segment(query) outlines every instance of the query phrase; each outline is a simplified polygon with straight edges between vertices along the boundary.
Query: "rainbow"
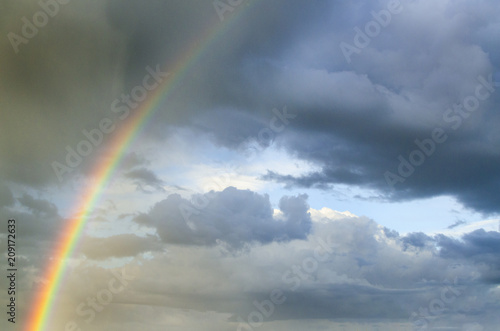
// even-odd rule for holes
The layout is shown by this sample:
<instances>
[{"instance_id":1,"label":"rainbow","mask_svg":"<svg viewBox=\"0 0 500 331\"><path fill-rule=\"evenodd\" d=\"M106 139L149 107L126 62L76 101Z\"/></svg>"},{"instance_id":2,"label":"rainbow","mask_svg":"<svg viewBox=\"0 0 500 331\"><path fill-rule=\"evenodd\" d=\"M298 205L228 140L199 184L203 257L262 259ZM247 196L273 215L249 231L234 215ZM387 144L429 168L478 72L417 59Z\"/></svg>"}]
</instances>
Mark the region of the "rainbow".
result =
<instances>
[{"instance_id":1,"label":"rainbow","mask_svg":"<svg viewBox=\"0 0 500 331\"><path fill-rule=\"evenodd\" d=\"M94 208L103 192L106 185L110 180L130 144L134 141L160 104L166 99L177 84L185 75L189 68L201 58L211 44L215 41L249 8L262 0L256 0L249 3L243 3L222 22L216 21L211 26L203 35L191 42L186 50L174 63L174 67L168 71L169 75L164 80L154 91L150 91L146 100L137 108L131 111L130 118L123 122L117 124L118 129L111 139L110 144L110 156L94 166L92 174L95 179L95 185L89 185L88 190L82 194L76 205L76 213L65 226L53 249L52 257L43 276L44 281L36 291L26 322L25 331L45 331L53 314L55 300L62 284L67 265L67 260L73 255L90 214Z\"/></svg>"}]
</instances>

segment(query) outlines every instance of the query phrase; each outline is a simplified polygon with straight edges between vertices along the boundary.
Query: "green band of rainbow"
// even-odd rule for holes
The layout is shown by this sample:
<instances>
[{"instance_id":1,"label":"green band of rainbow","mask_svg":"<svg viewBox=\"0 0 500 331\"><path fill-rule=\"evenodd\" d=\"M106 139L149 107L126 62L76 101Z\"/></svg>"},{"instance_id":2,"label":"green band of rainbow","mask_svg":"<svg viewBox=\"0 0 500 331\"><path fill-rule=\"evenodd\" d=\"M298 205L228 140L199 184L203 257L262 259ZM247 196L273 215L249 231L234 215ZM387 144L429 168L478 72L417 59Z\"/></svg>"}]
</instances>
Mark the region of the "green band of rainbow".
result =
<instances>
[{"instance_id":1,"label":"green band of rainbow","mask_svg":"<svg viewBox=\"0 0 500 331\"><path fill-rule=\"evenodd\" d=\"M48 325L54 309L54 303L63 280L66 268L66 262L72 255L78 243L91 211L99 200L104 188L112 176L128 148L154 113L162 101L167 98L169 94L191 66L201 57L210 45L222 35L232 23L245 12L250 8L249 4L242 4L237 13L233 13L221 23L217 21L206 32L190 45L186 52L175 62L175 67L168 71L169 75L156 90L150 92L146 101L134 110L127 121L117 124L119 126L117 132L112 138L110 145L111 155L102 162L94 167L93 175L96 180L96 185L91 185L76 205L77 215L70 219L64 228L52 255L53 259L47 267L44 276L45 282L37 289L26 324L25 331L44 331L48 329ZM250 3L254 5L261 0Z\"/></svg>"}]
</instances>

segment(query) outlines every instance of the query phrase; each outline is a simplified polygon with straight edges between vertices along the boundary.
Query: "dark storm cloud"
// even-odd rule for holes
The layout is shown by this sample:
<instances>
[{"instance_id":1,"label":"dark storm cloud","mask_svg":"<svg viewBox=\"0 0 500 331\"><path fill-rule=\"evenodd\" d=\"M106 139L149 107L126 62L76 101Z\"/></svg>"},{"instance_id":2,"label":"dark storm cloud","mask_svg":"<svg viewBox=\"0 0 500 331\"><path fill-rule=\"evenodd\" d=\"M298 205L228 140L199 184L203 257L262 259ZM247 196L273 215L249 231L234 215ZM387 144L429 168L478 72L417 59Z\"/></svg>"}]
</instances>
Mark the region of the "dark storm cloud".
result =
<instances>
[{"instance_id":1,"label":"dark storm cloud","mask_svg":"<svg viewBox=\"0 0 500 331\"><path fill-rule=\"evenodd\" d=\"M347 62L339 46L341 42L354 43L355 27L362 27L373 19L372 11L379 12L389 7L388 3L342 2L279 2L260 4L247 11L229 31L204 51L201 59L183 77L183 83L165 103L163 109L182 107L183 112L158 111L158 122L153 124L150 133L164 139L164 124L188 126L203 133L209 132L217 144L234 148L250 136L254 136L272 115L270 110L285 104L299 119L275 140L295 157L310 161L322 170L297 177L273 171L263 175L263 179L278 181L289 186L327 188L340 183L376 189L389 201L428 197L444 194L455 196L467 206L483 212L495 212L498 207L499 156L496 150L500 143L496 128L500 117L493 111L500 100L487 78L498 66L499 59L494 50L499 42L490 35L489 23L496 19L497 6L490 0L470 9L466 3L432 6L424 2L401 2L401 12L392 16L390 24L370 41L370 45L352 56L352 63ZM168 58L178 48L164 45L177 45L190 38L190 33L211 22L211 17L201 21L190 30L177 21L175 29L170 29L171 21L164 21L161 13L174 13L189 23L202 13L208 13L214 9L205 3L188 10L190 3L172 2L136 7L131 3L108 6L108 16L113 24L131 36L133 43L150 52L134 53L130 63L131 67L140 68L162 56ZM444 143L435 143L435 150L407 179L398 172L401 157L408 160L411 152L419 148L415 140L427 142L435 128L442 128L447 139ZM475 95L480 84L480 95L489 97L480 101L479 110L461 116L452 106L463 104L466 97ZM389 171L405 180L391 186L384 175Z\"/></svg>"},{"instance_id":2,"label":"dark storm cloud","mask_svg":"<svg viewBox=\"0 0 500 331\"><path fill-rule=\"evenodd\" d=\"M327 188L340 183L375 189L391 201L427 197L445 194L454 196L467 206L483 212L498 212L499 201L500 135L496 132L500 118L495 111L500 99L492 86L478 80L478 75L486 78L500 66L493 26L500 10L493 0L476 5L401 1L401 12L392 15L390 23L348 62L339 46L341 42L354 43L356 26L362 28L374 18L372 12L384 11L390 4L383 2L304 1L296 0L253 3L202 52L200 59L187 70L174 90L159 108L150 129L142 135L164 140L169 126L188 126L201 132L209 132L217 144L233 148L258 131L260 124L270 120L272 108L285 106L300 117L275 139L277 143L298 158L309 161L322 170L298 176L277 172L263 173L265 179L281 182L289 186ZM8 40L3 40L2 86L6 86L3 108L18 109L4 114L2 131L9 139L2 140L0 151L3 161L0 171L3 177L33 186L57 181L51 165L53 161L64 162L68 146L74 148L85 136L81 131L95 128L103 117L112 116L110 106L115 97L141 82L147 66L161 65L166 72L196 39L209 27L223 27L228 21L220 22L212 2L186 1L153 1L146 5L130 1L91 2L98 14L91 17L80 14L85 29L70 18L79 12L80 4L68 4L41 32L15 55ZM427 141L435 128L442 128L447 136L446 142L436 144L435 151L407 178L397 171L402 159L408 160L411 152L420 149L414 140ZM478 84L482 84L480 95L488 97L480 102L478 111L453 113L453 105L463 104L468 96L475 96ZM31 13L39 7L15 4L3 13L15 18ZM6 31L21 29L19 20L10 19L1 28ZM84 171L98 156L98 146L94 155L84 160L76 172ZM384 176L388 171L403 179L390 186ZM19 91L29 91L27 98Z\"/></svg>"},{"instance_id":3,"label":"dark storm cloud","mask_svg":"<svg viewBox=\"0 0 500 331\"><path fill-rule=\"evenodd\" d=\"M464 126L461 131L455 131L442 121L432 119L446 112L446 105L420 117L413 114L404 114L411 105L403 104L396 105L388 98L375 89L374 82L372 89L365 92L363 97L358 97L354 91L362 86L357 83L350 86L345 86L351 97L341 96L336 100L325 94L322 99L313 101L317 106L311 105L305 108L295 107L299 111L298 120L293 123L292 129L280 137L284 146L294 155L314 163L322 168L320 171L299 176L292 176L275 172L269 172L263 176L264 179L282 182L290 186L327 188L331 185L340 183L378 189L391 200L398 200L447 194L453 195L466 205L481 211L490 212L497 210L498 202L499 157L494 147L498 144L498 140L491 140L493 130L487 122L498 119L492 112L494 105L489 105L485 110L491 113L482 114L485 119L478 123L479 116L472 120L473 128ZM416 166L405 172L410 174L409 178L399 172L400 164L408 162L410 153L417 150L426 159L421 166ZM448 139L445 143L429 142L432 137L433 129L442 127ZM388 171L400 177L403 182L389 183L385 175ZM331 93L335 94L339 87L335 87L335 74L331 74ZM430 156L426 156L417 146L427 144ZM371 95L375 98L364 106L360 100L369 100ZM324 88L319 81L309 79L318 82L318 88ZM485 135L489 135L491 139L485 140ZM352 98L351 102L341 100ZM287 107L294 109L290 102ZM330 108L324 105L330 103Z\"/></svg>"},{"instance_id":4,"label":"dark storm cloud","mask_svg":"<svg viewBox=\"0 0 500 331\"><path fill-rule=\"evenodd\" d=\"M476 256L494 254L498 253L500 246L500 232L492 231L487 232L483 229L480 229L463 236L461 241L451 239L444 236L440 236L438 241L443 250L441 252L441 256L454 257L462 256L467 258L471 258Z\"/></svg>"},{"instance_id":5,"label":"dark storm cloud","mask_svg":"<svg viewBox=\"0 0 500 331\"><path fill-rule=\"evenodd\" d=\"M498 258L498 254L500 247L500 233L495 231L486 232L483 228L475 231L465 234L458 238L451 237L441 234L434 236L429 236L421 232L410 233L402 237L396 237L402 248L405 251L412 247L417 248L421 252L426 250L446 260L455 261L456 265L471 265L477 267L481 273L482 280L487 283L500 283L500 261Z\"/></svg>"},{"instance_id":6,"label":"dark storm cloud","mask_svg":"<svg viewBox=\"0 0 500 331\"><path fill-rule=\"evenodd\" d=\"M379 190L388 200L394 201L451 194L467 206L482 212L497 212L500 201L500 175L499 136L496 132L500 118L494 109L498 107L500 99L491 75L499 65L498 58L488 53L499 42L486 37L488 25L496 20L499 8L490 0L470 9L466 3L454 4L446 3L430 8L428 3L402 1L403 11L358 55L354 55L352 64L347 64L338 46L342 40L352 43L355 33L352 28L374 20L369 12L385 9L382 3L365 4L356 11L348 5L332 8L328 17L320 15L313 25L318 28L316 38L292 33L293 29L285 24L280 30L290 34L267 31L266 40L273 40L283 48L262 48L254 55L248 47L246 56L235 54L232 60L239 65L238 79L225 91L229 99L237 89L239 99L252 98L260 101L250 110L254 115L264 119L275 105L285 104L298 116L285 133L279 135L277 142L293 155L319 166L321 171L296 176L270 171L261 178L281 182L289 186L327 188L335 184L346 184ZM230 132L245 132L245 124L228 118L212 126L217 142L230 147L242 139L235 134L228 136ZM424 156L423 163L412 168L410 177L399 172L414 150ZM386 177L388 171L402 179L391 184ZM346 15L355 18L348 24L338 17ZM475 99L478 103L478 110L466 110L474 106ZM328 45L322 44L328 37L333 37ZM238 106L238 102L225 99L233 106ZM303 9L314 11L315 5ZM330 55L330 64L324 59ZM470 15L460 15L471 10Z\"/></svg>"},{"instance_id":7,"label":"dark storm cloud","mask_svg":"<svg viewBox=\"0 0 500 331\"><path fill-rule=\"evenodd\" d=\"M463 235L461 240L454 239L441 235L437 237L437 244L441 247L440 256L450 259L457 259L472 262L476 264L481 265L484 271L483 278L489 282L500 284L500 261L499 257L500 247L500 233L492 231L486 232L483 228L473 232Z\"/></svg>"},{"instance_id":8,"label":"dark storm cloud","mask_svg":"<svg viewBox=\"0 0 500 331\"><path fill-rule=\"evenodd\" d=\"M301 195L294 197L283 197L280 201L280 209L283 214L282 217L274 217L268 196L245 190L240 190L230 187L220 192L212 192L193 196L191 201L184 199L179 194L172 194L166 199L156 204L148 213L139 215L133 220L139 224L154 227L163 241L169 243L187 245L205 245L212 246L220 242L226 243L233 248L240 248L247 244L254 242L261 243L269 243L275 240L305 239L310 230L311 224L306 195Z\"/></svg>"}]
</instances>

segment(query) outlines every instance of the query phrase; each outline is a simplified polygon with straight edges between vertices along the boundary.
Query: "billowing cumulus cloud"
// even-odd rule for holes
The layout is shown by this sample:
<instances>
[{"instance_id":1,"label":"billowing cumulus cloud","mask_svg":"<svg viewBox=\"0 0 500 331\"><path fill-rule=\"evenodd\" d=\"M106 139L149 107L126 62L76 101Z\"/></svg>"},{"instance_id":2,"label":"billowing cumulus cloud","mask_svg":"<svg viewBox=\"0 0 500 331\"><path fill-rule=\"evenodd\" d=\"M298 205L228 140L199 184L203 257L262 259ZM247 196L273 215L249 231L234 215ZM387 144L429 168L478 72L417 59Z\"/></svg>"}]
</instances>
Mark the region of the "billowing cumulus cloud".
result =
<instances>
[{"instance_id":1,"label":"billowing cumulus cloud","mask_svg":"<svg viewBox=\"0 0 500 331\"><path fill-rule=\"evenodd\" d=\"M212 192L192 196L191 200L187 200L176 194L169 195L168 198L154 205L148 213L137 216L134 220L139 224L154 227L162 240L168 243L191 245L204 245L213 246L219 242L223 242L234 248L240 248L252 242L267 243L278 240L305 239L311 228L311 220L308 212L307 195L301 195L294 197L283 197L280 201L280 215L275 217L268 196L245 190L240 190L230 187L220 192Z\"/></svg>"}]
</instances>

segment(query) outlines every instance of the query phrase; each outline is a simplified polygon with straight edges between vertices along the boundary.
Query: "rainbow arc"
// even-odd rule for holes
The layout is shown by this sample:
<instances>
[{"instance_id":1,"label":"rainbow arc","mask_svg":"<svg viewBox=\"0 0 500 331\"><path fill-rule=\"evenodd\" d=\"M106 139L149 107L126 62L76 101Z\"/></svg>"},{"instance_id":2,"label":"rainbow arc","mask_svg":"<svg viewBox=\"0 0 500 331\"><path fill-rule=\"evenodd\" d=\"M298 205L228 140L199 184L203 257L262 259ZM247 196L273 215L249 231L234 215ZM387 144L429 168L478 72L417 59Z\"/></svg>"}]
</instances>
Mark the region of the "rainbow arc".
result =
<instances>
[{"instance_id":1,"label":"rainbow arc","mask_svg":"<svg viewBox=\"0 0 500 331\"><path fill-rule=\"evenodd\" d=\"M51 318L55 309L54 305L65 275L67 261L73 254L80 240L90 214L98 202L105 188L130 145L140 133L145 125L189 69L193 66L213 43L246 12L261 0L252 1L252 7L248 4L235 8L235 12L230 15L222 22L214 22L210 28L205 33L189 44L187 50L176 60L173 68L166 68L169 74L161 84L154 91L150 91L147 98L139 107L132 111L128 119L117 124L116 133L111 137L110 148L110 156L94 166L93 176L96 180L95 185L90 185L86 191L82 193L80 199L74 209L79 212L66 223L61 236L57 239L57 243L53 251L52 258L46 268L44 275L44 281L36 291L35 297L32 303L24 331L43 331L48 330Z\"/></svg>"}]
</instances>

